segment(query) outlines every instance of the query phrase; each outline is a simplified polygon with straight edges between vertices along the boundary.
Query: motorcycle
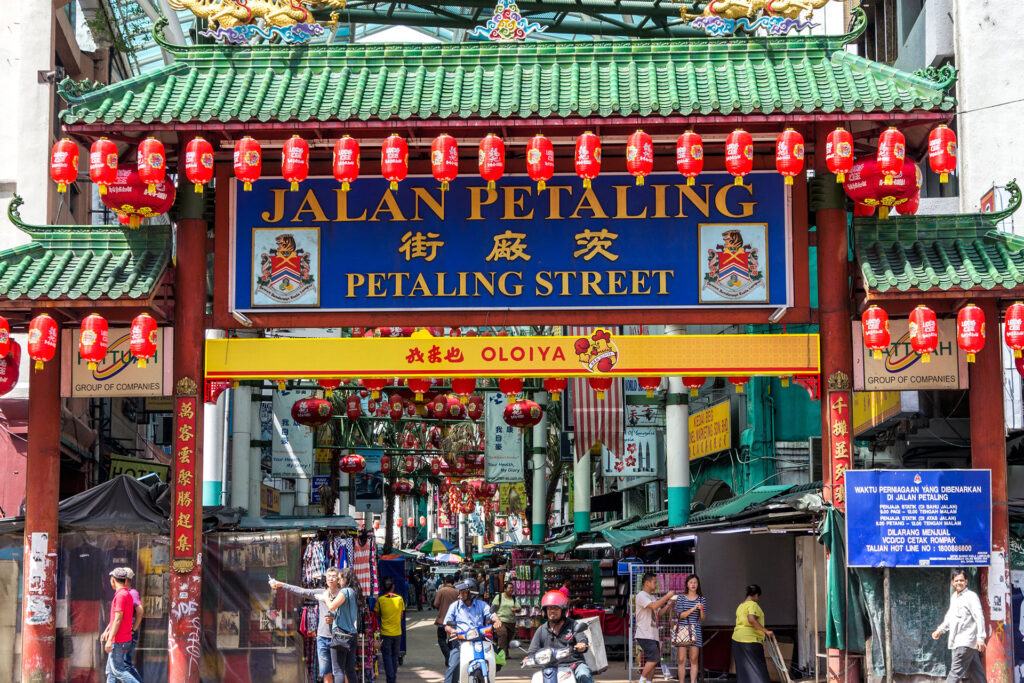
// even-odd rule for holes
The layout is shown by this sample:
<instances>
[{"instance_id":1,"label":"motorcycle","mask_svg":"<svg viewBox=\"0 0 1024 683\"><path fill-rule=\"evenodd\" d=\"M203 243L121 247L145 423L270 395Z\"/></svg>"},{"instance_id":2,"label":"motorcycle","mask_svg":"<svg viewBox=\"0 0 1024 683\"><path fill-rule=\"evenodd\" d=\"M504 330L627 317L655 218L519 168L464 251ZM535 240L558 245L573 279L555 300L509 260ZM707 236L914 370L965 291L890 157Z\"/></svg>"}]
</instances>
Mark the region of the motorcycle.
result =
<instances>
[{"instance_id":1,"label":"motorcycle","mask_svg":"<svg viewBox=\"0 0 1024 683\"><path fill-rule=\"evenodd\" d=\"M496 669L494 645L492 640L493 632L492 625L479 628L474 628L459 632L450 640L457 641L460 649L460 662L459 683L494 683Z\"/></svg>"},{"instance_id":2,"label":"motorcycle","mask_svg":"<svg viewBox=\"0 0 1024 683\"><path fill-rule=\"evenodd\" d=\"M531 655L527 654L521 665L525 668L540 668L533 674L531 683L576 683L574 672L578 661L575 657L574 641L570 646L558 648L547 648L541 649ZM586 631L586 625L581 622L577 622L573 635ZM526 652L519 641L512 641L509 647L514 647Z\"/></svg>"}]
</instances>

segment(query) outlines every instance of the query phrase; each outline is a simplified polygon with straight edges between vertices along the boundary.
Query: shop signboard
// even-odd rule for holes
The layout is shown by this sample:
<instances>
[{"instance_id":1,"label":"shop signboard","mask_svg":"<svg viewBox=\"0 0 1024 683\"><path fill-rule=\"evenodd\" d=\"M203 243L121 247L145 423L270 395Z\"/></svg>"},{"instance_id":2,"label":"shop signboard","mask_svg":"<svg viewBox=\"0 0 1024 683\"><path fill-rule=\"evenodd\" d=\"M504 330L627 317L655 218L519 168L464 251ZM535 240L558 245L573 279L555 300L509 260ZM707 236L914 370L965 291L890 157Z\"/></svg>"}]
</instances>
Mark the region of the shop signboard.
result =
<instances>
[{"instance_id":1,"label":"shop signboard","mask_svg":"<svg viewBox=\"0 0 1024 683\"><path fill-rule=\"evenodd\" d=\"M511 483L524 481L525 476L523 459L524 439L524 431L507 424L503 418L503 412L508 402L507 397L500 392L488 392L485 396L485 481L497 483Z\"/></svg>"},{"instance_id":2,"label":"shop signboard","mask_svg":"<svg viewBox=\"0 0 1024 683\"><path fill-rule=\"evenodd\" d=\"M355 501L354 505L357 511L376 513L383 513L384 478L381 469L383 449L360 449L357 453L365 458L365 465L364 469L353 475L355 482Z\"/></svg>"},{"instance_id":3,"label":"shop signboard","mask_svg":"<svg viewBox=\"0 0 1024 683\"><path fill-rule=\"evenodd\" d=\"M261 483L261 514L280 514L280 490Z\"/></svg>"},{"instance_id":4,"label":"shop signboard","mask_svg":"<svg viewBox=\"0 0 1024 683\"><path fill-rule=\"evenodd\" d=\"M526 484L522 481L512 483L505 483L499 484L499 490L498 513L501 515L522 515L526 510L528 499Z\"/></svg>"},{"instance_id":5,"label":"shop signboard","mask_svg":"<svg viewBox=\"0 0 1024 683\"><path fill-rule=\"evenodd\" d=\"M109 477L113 478L124 474L134 478L140 478L149 474L157 474L164 483L169 481L168 475L170 469L169 465L150 460L146 460L122 456L111 456L109 472Z\"/></svg>"},{"instance_id":6,"label":"shop signboard","mask_svg":"<svg viewBox=\"0 0 1024 683\"><path fill-rule=\"evenodd\" d=\"M78 355L78 341L80 329L62 329L61 346L62 359L61 370L61 397L149 397L170 396L172 384L171 374L172 370L173 328L169 326L159 327L156 352L143 369L137 366L137 359L129 350L130 327L111 327L108 331L108 350L103 360L97 364L96 369L90 370L87 362ZM166 409L172 411L173 405Z\"/></svg>"},{"instance_id":7,"label":"shop signboard","mask_svg":"<svg viewBox=\"0 0 1024 683\"><path fill-rule=\"evenodd\" d=\"M922 566L989 566L991 550L991 470L847 470L845 474L847 491L847 554L849 566L875 567Z\"/></svg>"},{"instance_id":8,"label":"shop signboard","mask_svg":"<svg viewBox=\"0 0 1024 683\"><path fill-rule=\"evenodd\" d=\"M602 448L602 474L607 477L641 477L646 478L659 476L659 430L653 427L625 427L624 432L624 454L616 454L606 448Z\"/></svg>"},{"instance_id":9,"label":"shop signboard","mask_svg":"<svg viewBox=\"0 0 1024 683\"><path fill-rule=\"evenodd\" d=\"M852 331L854 342L854 390L861 391L894 390L901 391L940 390L946 389L961 390L969 388L966 357L957 344L956 320L950 319L939 319L938 324L939 343L936 352L930 354L930 362L924 363L921 357L912 348L910 343L908 319L889 319L891 343L880 359L876 359L865 346L860 321L852 322Z\"/></svg>"},{"instance_id":10,"label":"shop signboard","mask_svg":"<svg viewBox=\"0 0 1024 683\"><path fill-rule=\"evenodd\" d=\"M625 413L625 421L627 426L644 427L651 427L664 424L663 411L657 403L648 403L645 389L641 388L635 377L628 377L623 379L623 390L626 398ZM667 384L667 379L663 377L658 392L664 391Z\"/></svg>"},{"instance_id":11,"label":"shop signboard","mask_svg":"<svg viewBox=\"0 0 1024 683\"><path fill-rule=\"evenodd\" d=\"M920 407L919 394L915 391L883 391L861 392L852 393L852 411L851 434L856 437L881 429L899 419L917 413Z\"/></svg>"},{"instance_id":12,"label":"shop signboard","mask_svg":"<svg viewBox=\"0 0 1024 683\"><path fill-rule=\"evenodd\" d=\"M731 422L731 409L730 402L726 400L704 410L689 414L688 421L690 460L693 460L730 449L732 445Z\"/></svg>"},{"instance_id":13,"label":"shop signboard","mask_svg":"<svg viewBox=\"0 0 1024 683\"><path fill-rule=\"evenodd\" d=\"M291 416L291 408L296 401L311 396L315 393L311 390L280 391L275 389L272 400L273 410L272 465L271 474L275 476L294 478L310 478L313 473L313 450L314 434L311 428L294 422Z\"/></svg>"},{"instance_id":14,"label":"shop signboard","mask_svg":"<svg viewBox=\"0 0 1024 683\"><path fill-rule=\"evenodd\" d=\"M196 529L202 525L201 515L196 519L197 505L196 461L197 453L197 423L200 416L198 398L193 395L178 395L175 400L175 436L174 445L175 473L172 492L172 514L171 527L172 557L174 570L180 573L186 573L194 569L196 553Z\"/></svg>"},{"instance_id":15,"label":"shop signboard","mask_svg":"<svg viewBox=\"0 0 1024 683\"><path fill-rule=\"evenodd\" d=\"M343 192L333 177L309 177L295 193L284 179L270 178L257 181L247 193L231 181L232 237L229 303L233 310L316 310L354 312L428 310L557 310L788 306L793 304L790 201L781 176L773 171L755 171L738 187L729 173L707 172L690 188L676 173L652 174L641 187L629 173L602 173L585 189L574 174L557 174L540 193L526 175L506 175L497 189L490 191L476 174L460 175L444 193L431 176L409 176L393 191L384 177L362 177L352 192Z\"/></svg>"},{"instance_id":16,"label":"shop signboard","mask_svg":"<svg viewBox=\"0 0 1024 683\"><path fill-rule=\"evenodd\" d=\"M322 498L320 493L320 489L322 486L329 485L330 480L330 476L314 476L311 478L310 493L310 502L315 505L318 505L322 503Z\"/></svg>"}]
</instances>

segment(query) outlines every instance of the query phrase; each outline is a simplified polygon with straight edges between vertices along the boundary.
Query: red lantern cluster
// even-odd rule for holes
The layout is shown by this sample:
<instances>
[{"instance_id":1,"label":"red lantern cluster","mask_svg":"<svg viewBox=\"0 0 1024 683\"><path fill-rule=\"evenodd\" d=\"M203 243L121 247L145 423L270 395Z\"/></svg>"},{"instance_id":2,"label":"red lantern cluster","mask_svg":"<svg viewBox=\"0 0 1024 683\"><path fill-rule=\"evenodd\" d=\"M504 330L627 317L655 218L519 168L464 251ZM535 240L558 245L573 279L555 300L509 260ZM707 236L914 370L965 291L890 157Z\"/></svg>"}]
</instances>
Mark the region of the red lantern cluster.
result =
<instances>
[{"instance_id":1,"label":"red lantern cluster","mask_svg":"<svg viewBox=\"0 0 1024 683\"><path fill-rule=\"evenodd\" d=\"M118 157L117 146L111 141L105 137L101 137L91 144L89 159L90 178L92 182L98 185L100 195L105 195L109 185L115 182L118 168Z\"/></svg>"},{"instance_id":2,"label":"red lantern cluster","mask_svg":"<svg viewBox=\"0 0 1024 683\"><path fill-rule=\"evenodd\" d=\"M692 131L686 131L677 139L676 154L676 163L678 171L687 178L686 185L694 186L696 176L702 172L704 159L702 138Z\"/></svg>"},{"instance_id":3,"label":"red lantern cluster","mask_svg":"<svg viewBox=\"0 0 1024 683\"><path fill-rule=\"evenodd\" d=\"M457 142L453 136L446 134L441 134L434 139L431 145L431 167L434 178L440 182L440 188L443 192L449 189L451 181L455 180L458 174L459 156Z\"/></svg>"},{"instance_id":4,"label":"red lantern cluster","mask_svg":"<svg viewBox=\"0 0 1024 683\"><path fill-rule=\"evenodd\" d=\"M341 190L345 192L349 191L351 183L357 179L360 171L360 149L358 141L345 134L336 141L333 153L333 174L335 178L341 185Z\"/></svg>"},{"instance_id":5,"label":"red lantern cluster","mask_svg":"<svg viewBox=\"0 0 1024 683\"><path fill-rule=\"evenodd\" d=\"M538 191L546 189L546 182L552 178L554 171L554 150L551 141L542 134L538 134L527 143L526 161L527 171L530 178L537 183Z\"/></svg>"},{"instance_id":6,"label":"red lantern cluster","mask_svg":"<svg viewBox=\"0 0 1024 683\"><path fill-rule=\"evenodd\" d=\"M505 406L503 413L503 418L506 423L512 426L524 429L535 425L539 423L543 415L543 409L535 402L531 400L522 400L510 403Z\"/></svg>"},{"instance_id":7,"label":"red lantern cluster","mask_svg":"<svg viewBox=\"0 0 1024 683\"><path fill-rule=\"evenodd\" d=\"M576 140L574 157L576 174L583 179L583 188L591 187L591 181L599 175L601 164L601 145L599 137L588 131L580 135Z\"/></svg>"},{"instance_id":8,"label":"red lantern cluster","mask_svg":"<svg viewBox=\"0 0 1024 683\"><path fill-rule=\"evenodd\" d=\"M923 363L930 363L930 354L936 350L938 343L938 328L936 316L933 310L924 305L918 305L909 315L909 334L911 345L915 352L919 354Z\"/></svg>"},{"instance_id":9,"label":"red lantern cluster","mask_svg":"<svg viewBox=\"0 0 1024 683\"><path fill-rule=\"evenodd\" d=\"M80 333L79 350L80 357L86 361L90 370L96 370L98 362L102 362L107 353L108 343L108 323L101 315L91 314L83 320Z\"/></svg>"},{"instance_id":10,"label":"red lantern cluster","mask_svg":"<svg viewBox=\"0 0 1024 683\"><path fill-rule=\"evenodd\" d=\"M202 137L196 137L186 145L185 160L185 173L188 180L194 184L195 192L202 193L205 184L212 180L214 163L213 150L212 145Z\"/></svg>"},{"instance_id":11,"label":"red lantern cluster","mask_svg":"<svg viewBox=\"0 0 1024 683\"><path fill-rule=\"evenodd\" d=\"M881 359L883 351L887 349L890 343L890 336L887 312L875 305L871 305L864 313L862 317L862 332L866 348L872 351L874 359Z\"/></svg>"},{"instance_id":12,"label":"red lantern cluster","mask_svg":"<svg viewBox=\"0 0 1024 683\"><path fill-rule=\"evenodd\" d=\"M238 180L244 183L243 191L251 191L252 183L260 180L262 165L262 152L260 144L250 136L245 136L236 142L233 155L233 168L235 176Z\"/></svg>"},{"instance_id":13,"label":"red lantern cluster","mask_svg":"<svg viewBox=\"0 0 1024 683\"><path fill-rule=\"evenodd\" d=\"M741 129L736 129L727 136L726 145L725 164L727 171L735 177L734 185L742 185L744 176L751 172L753 165L753 140L749 133Z\"/></svg>"},{"instance_id":14,"label":"red lantern cluster","mask_svg":"<svg viewBox=\"0 0 1024 683\"><path fill-rule=\"evenodd\" d=\"M787 128L777 137L776 148L776 167L778 172L784 176L786 185L792 185L794 177L803 170L804 158L804 141L802 135L791 128Z\"/></svg>"},{"instance_id":15,"label":"red lantern cluster","mask_svg":"<svg viewBox=\"0 0 1024 683\"><path fill-rule=\"evenodd\" d=\"M57 190L60 194L66 192L68 186L77 180L79 157L78 146L68 138L62 138L55 143L51 152L50 171L51 179L58 184Z\"/></svg>"},{"instance_id":16,"label":"red lantern cluster","mask_svg":"<svg viewBox=\"0 0 1024 683\"><path fill-rule=\"evenodd\" d=\"M325 399L316 397L308 397L296 401L291 408L291 416L296 423L310 427L318 427L329 422L333 414L333 407L331 402Z\"/></svg>"},{"instance_id":17,"label":"red lantern cluster","mask_svg":"<svg viewBox=\"0 0 1024 683\"><path fill-rule=\"evenodd\" d=\"M156 322L148 313L142 313L133 319L130 329L130 337L129 348L131 353L137 360L137 367L142 368L147 366L147 361L155 355L157 347L157 337L158 331Z\"/></svg>"},{"instance_id":18,"label":"red lantern cluster","mask_svg":"<svg viewBox=\"0 0 1024 683\"><path fill-rule=\"evenodd\" d=\"M157 193L157 185L164 181L166 172L166 155L163 143L152 137L148 137L138 145L137 166L138 176L147 186L146 192L151 195Z\"/></svg>"},{"instance_id":19,"label":"red lantern cluster","mask_svg":"<svg viewBox=\"0 0 1024 683\"><path fill-rule=\"evenodd\" d=\"M29 358L35 361L34 367L37 371L43 369L45 362L51 361L55 354L58 342L58 326L54 319L47 314L43 313L33 318L30 324L27 344Z\"/></svg>"},{"instance_id":20,"label":"red lantern cluster","mask_svg":"<svg viewBox=\"0 0 1024 683\"><path fill-rule=\"evenodd\" d=\"M626 166L629 173L636 177L636 186L644 186L644 178L653 171L653 141L651 136L641 130L638 130L628 137L626 149Z\"/></svg>"},{"instance_id":21,"label":"red lantern cluster","mask_svg":"<svg viewBox=\"0 0 1024 683\"><path fill-rule=\"evenodd\" d=\"M879 208L881 218L886 218L890 208L901 206L919 195L921 179L920 171L915 164L906 162L890 184L885 184L885 176L874 158L867 157L856 161L849 173L844 186L847 194L857 205L856 215L870 215L875 207ZM859 210L862 206L868 208L867 212Z\"/></svg>"},{"instance_id":22,"label":"red lantern cluster","mask_svg":"<svg viewBox=\"0 0 1024 683\"><path fill-rule=\"evenodd\" d=\"M402 496L409 495L414 489L413 483L409 480L405 479L398 479L392 486L392 492L396 495Z\"/></svg>"},{"instance_id":23,"label":"red lantern cluster","mask_svg":"<svg viewBox=\"0 0 1024 683\"><path fill-rule=\"evenodd\" d=\"M307 178L309 170L309 147L307 142L298 135L294 135L282 145L282 177L289 182L291 191L297 191L300 183Z\"/></svg>"},{"instance_id":24,"label":"red lantern cluster","mask_svg":"<svg viewBox=\"0 0 1024 683\"><path fill-rule=\"evenodd\" d=\"M929 161L931 169L940 176L940 183L947 183L949 174L955 171L957 163L957 140L955 132L943 124L932 130L929 135Z\"/></svg>"},{"instance_id":25,"label":"red lantern cluster","mask_svg":"<svg viewBox=\"0 0 1024 683\"><path fill-rule=\"evenodd\" d=\"M493 134L489 134L480 141L478 156L478 164L480 175L487 183L487 189L494 189L496 181L500 179L504 173L505 167L505 145L501 138Z\"/></svg>"}]
</instances>

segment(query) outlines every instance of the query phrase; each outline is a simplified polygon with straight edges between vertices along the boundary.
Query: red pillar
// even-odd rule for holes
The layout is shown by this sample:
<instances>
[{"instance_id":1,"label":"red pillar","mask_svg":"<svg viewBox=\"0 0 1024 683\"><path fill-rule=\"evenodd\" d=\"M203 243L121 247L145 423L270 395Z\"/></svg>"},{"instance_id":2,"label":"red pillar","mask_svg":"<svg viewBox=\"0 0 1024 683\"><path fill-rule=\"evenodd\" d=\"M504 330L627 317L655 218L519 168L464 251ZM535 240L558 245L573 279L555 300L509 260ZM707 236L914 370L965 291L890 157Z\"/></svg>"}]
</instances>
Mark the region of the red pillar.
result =
<instances>
[{"instance_id":1,"label":"red pillar","mask_svg":"<svg viewBox=\"0 0 1024 683\"><path fill-rule=\"evenodd\" d=\"M997 302L990 300L979 301L990 331L987 348L976 355L976 362L970 365L970 421L972 466L976 469L990 469L992 489L992 555L1002 554L1002 581L994 580L990 568L983 568L981 573L983 610L986 617L987 646L984 655L987 681L1013 681L1013 667L1009 570L1006 445L1001 358L1000 312Z\"/></svg>"},{"instance_id":2,"label":"red pillar","mask_svg":"<svg viewBox=\"0 0 1024 683\"><path fill-rule=\"evenodd\" d=\"M36 683L49 683L55 680L56 556L57 550L61 420L60 385L60 349L52 360L46 363L43 369L31 371L29 382L29 413L26 482L26 502L23 556L23 612L22 681Z\"/></svg>"},{"instance_id":3,"label":"red pillar","mask_svg":"<svg viewBox=\"0 0 1024 683\"><path fill-rule=\"evenodd\" d=\"M173 563L170 584L168 680L177 683L199 683L200 647L202 625L201 596L202 511L201 482L197 485L194 478L202 474L202 398L204 343L204 318L206 302L206 252L207 226L202 217L202 195L196 195L191 184L184 182L179 186L181 217L177 224L177 260L175 271L174 359L175 401L175 467L173 471L171 538ZM182 528L191 533L194 542L188 553L192 561L175 556ZM190 511L189 527L183 525L181 515ZM192 443L189 453L182 453L184 443ZM190 410L191 416L179 414L183 408ZM188 432L188 438L183 440L182 428ZM183 472L192 474L183 479Z\"/></svg>"}]
</instances>

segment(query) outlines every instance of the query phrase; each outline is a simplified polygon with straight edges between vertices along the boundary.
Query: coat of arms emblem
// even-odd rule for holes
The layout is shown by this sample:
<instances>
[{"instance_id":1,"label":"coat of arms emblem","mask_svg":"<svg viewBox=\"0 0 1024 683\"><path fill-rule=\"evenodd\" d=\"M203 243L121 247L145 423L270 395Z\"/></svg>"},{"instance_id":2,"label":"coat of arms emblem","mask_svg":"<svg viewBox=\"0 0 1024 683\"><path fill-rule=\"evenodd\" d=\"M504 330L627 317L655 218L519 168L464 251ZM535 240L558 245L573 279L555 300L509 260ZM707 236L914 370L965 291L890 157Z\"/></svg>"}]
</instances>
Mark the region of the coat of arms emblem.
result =
<instances>
[{"instance_id":1,"label":"coat of arms emblem","mask_svg":"<svg viewBox=\"0 0 1024 683\"><path fill-rule=\"evenodd\" d=\"M315 278L312 272L311 255L297 246L296 237L292 234L280 234L275 237L276 248L272 248L259 255L260 263L256 284L257 292L279 303L289 303L295 301L314 288Z\"/></svg>"},{"instance_id":2,"label":"coat of arms emblem","mask_svg":"<svg viewBox=\"0 0 1024 683\"><path fill-rule=\"evenodd\" d=\"M759 264L759 249L746 242L740 229L729 229L722 233L723 243L707 250L707 270L701 288L710 290L727 299L740 299L744 297L763 282L764 276Z\"/></svg>"}]
</instances>

